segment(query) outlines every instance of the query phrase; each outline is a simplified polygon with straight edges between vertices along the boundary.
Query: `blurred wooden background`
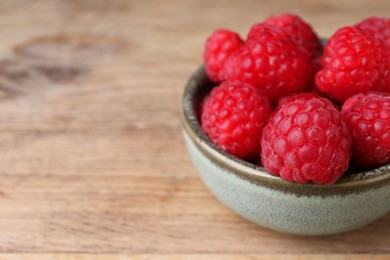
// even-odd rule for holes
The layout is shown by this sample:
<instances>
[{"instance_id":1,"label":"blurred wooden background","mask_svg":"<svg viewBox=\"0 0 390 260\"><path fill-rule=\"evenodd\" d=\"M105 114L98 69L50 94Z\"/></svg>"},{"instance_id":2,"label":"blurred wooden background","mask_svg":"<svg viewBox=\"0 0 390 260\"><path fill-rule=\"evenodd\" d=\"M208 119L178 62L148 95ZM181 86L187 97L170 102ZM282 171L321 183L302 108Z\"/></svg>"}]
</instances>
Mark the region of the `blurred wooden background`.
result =
<instances>
[{"instance_id":1,"label":"blurred wooden background","mask_svg":"<svg viewBox=\"0 0 390 260\"><path fill-rule=\"evenodd\" d=\"M216 28L224 27L236 30L244 36L251 25L273 14L292 12L301 15L311 23L321 37L328 37L339 27L356 23L369 16L388 16L390 12L389 0L254 1L173 1L97 1L1 0L0 8L0 259L109 259L190 258L245 259L273 257L283 259L312 259L313 255L328 259L376 259L390 257L390 214L365 227L345 234L323 237L301 237L278 233L255 225L241 218L219 203L200 181L188 158L180 131L179 108L181 93L187 78L201 64L204 39Z\"/></svg>"}]
</instances>

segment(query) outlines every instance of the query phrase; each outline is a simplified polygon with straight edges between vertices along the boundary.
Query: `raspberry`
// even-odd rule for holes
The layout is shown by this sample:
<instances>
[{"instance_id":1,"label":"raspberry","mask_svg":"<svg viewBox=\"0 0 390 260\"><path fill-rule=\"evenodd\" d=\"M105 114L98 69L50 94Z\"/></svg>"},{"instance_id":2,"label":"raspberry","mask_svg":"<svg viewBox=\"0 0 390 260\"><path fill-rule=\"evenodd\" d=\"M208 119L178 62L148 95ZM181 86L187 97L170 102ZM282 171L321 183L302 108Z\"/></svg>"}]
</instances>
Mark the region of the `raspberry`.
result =
<instances>
[{"instance_id":1,"label":"raspberry","mask_svg":"<svg viewBox=\"0 0 390 260\"><path fill-rule=\"evenodd\" d=\"M201 120L203 129L213 142L220 146L223 150L236 156L243 159L250 159L260 154L260 142L263 124L270 112L270 105L268 99L261 94L259 90L247 84L236 81L226 81L213 89L204 104Z\"/></svg>"},{"instance_id":2,"label":"raspberry","mask_svg":"<svg viewBox=\"0 0 390 260\"><path fill-rule=\"evenodd\" d=\"M390 94L376 91L372 91L370 92L357 94L349 98L344 104L342 108L342 114L347 125L352 135L352 139L353 143L352 148L352 156L355 162L363 166L368 167L379 166L390 162Z\"/></svg>"},{"instance_id":3,"label":"raspberry","mask_svg":"<svg viewBox=\"0 0 390 260\"><path fill-rule=\"evenodd\" d=\"M287 33L287 32L280 28L278 28L272 25L270 25L263 23L257 23L252 26L249 31L247 37L247 42L254 41L264 41L268 39L270 39L282 41L290 41L294 39Z\"/></svg>"},{"instance_id":4,"label":"raspberry","mask_svg":"<svg viewBox=\"0 0 390 260\"><path fill-rule=\"evenodd\" d=\"M390 18L371 17L366 19L359 23L354 26L358 28L367 33L370 34L378 40L382 42L386 47L390 49Z\"/></svg>"},{"instance_id":5,"label":"raspberry","mask_svg":"<svg viewBox=\"0 0 390 260\"><path fill-rule=\"evenodd\" d=\"M264 23L270 25L286 30L288 34L292 37L294 41L303 46L308 52L312 54L312 58L314 59L320 55L322 51L322 46L320 40L310 25L301 19L299 16L291 14L281 14L283 15L269 17Z\"/></svg>"},{"instance_id":6,"label":"raspberry","mask_svg":"<svg viewBox=\"0 0 390 260\"><path fill-rule=\"evenodd\" d=\"M344 102L349 97L355 94L369 91L373 89L390 91L390 53L384 46L369 35L366 34L359 29L352 27L344 27L339 30L333 35L325 46L324 50L324 54L321 61L322 69L316 74L315 82L318 89L332 98L340 102Z\"/></svg>"},{"instance_id":7,"label":"raspberry","mask_svg":"<svg viewBox=\"0 0 390 260\"><path fill-rule=\"evenodd\" d=\"M226 79L225 72L225 63L228 58L236 51L241 48L244 43L243 42L239 35L234 32L225 29L221 29L215 31L207 40L205 44L204 55L204 61L206 65L206 71L208 76L212 81L217 82L222 81Z\"/></svg>"},{"instance_id":8,"label":"raspberry","mask_svg":"<svg viewBox=\"0 0 390 260\"><path fill-rule=\"evenodd\" d=\"M335 106L327 99L312 93L303 93L291 97L283 101L271 115L268 120L266 125L263 130L263 134L261 142L261 156L264 167L273 175L278 175L287 180L301 183L305 183L309 181L319 184L328 184L336 182L348 168L351 140L350 134L344 121L340 113Z\"/></svg>"},{"instance_id":9,"label":"raspberry","mask_svg":"<svg viewBox=\"0 0 390 260\"><path fill-rule=\"evenodd\" d=\"M261 24L256 24L251 29L248 35L248 39L244 47L239 51L233 54L226 64L227 79L232 80L237 80L248 83L260 89L266 95L270 97L277 97L292 93L302 92L306 87L312 76L312 67L310 63L310 55L304 48L293 41L291 37L284 31L274 27Z\"/></svg>"}]
</instances>

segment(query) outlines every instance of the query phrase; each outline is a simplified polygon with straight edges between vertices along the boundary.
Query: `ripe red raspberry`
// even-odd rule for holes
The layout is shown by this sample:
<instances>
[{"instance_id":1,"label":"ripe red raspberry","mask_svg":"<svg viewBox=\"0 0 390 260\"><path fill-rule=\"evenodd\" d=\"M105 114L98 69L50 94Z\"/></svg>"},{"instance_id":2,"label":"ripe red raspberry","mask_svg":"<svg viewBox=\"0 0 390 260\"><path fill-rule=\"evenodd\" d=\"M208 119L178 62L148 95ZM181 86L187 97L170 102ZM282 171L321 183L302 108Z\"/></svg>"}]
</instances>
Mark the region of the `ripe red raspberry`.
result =
<instances>
[{"instance_id":1,"label":"ripe red raspberry","mask_svg":"<svg viewBox=\"0 0 390 260\"><path fill-rule=\"evenodd\" d=\"M320 184L327 184L336 182L348 168L351 143L351 137L346 125L336 107L327 99L312 93L302 93L283 101L275 111L269 118L266 125L263 130L263 134L261 142L261 157L264 168L274 175L278 175L287 180L301 183L305 183L309 181Z\"/></svg>"},{"instance_id":2,"label":"ripe red raspberry","mask_svg":"<svg viewBox=\"0 0 390 260\"><path fill-rule=\"evenodd\" d=\"M265 120L271 111L268 99L261 94L259 90L247 84L241 83L237 81L226 81L213 89L204 104L201 120L203 129L213 142L220 146L224 150L242 159L250 159L255 156L258 156L260 152L260 142L263 125Z\"/></svg>"},{"instance_id":3,"label":"ripe red raspberry","mask_svg":"<svg viewBox=\"0 0 390 260\"><path fill-rule=\"evenodd\" d=\"M301 92L306 88L308 83L312 77L312 67L310 63L310 55L304 48L293 41L291 37L284 31L274 27L261 24L257 24L253 26L248 35L248 39L244 47L239 51L233 54L227 62L226 66L227 78L230 80L237 80L248 83L260 89L266 95L270 97L276 97L288 94Z\"/></svg>"},{"instance_id":4,"label":"ripe red raspberry","mask_svg":"<svg viewBox=\"0 0 390 260\"><path fill-rule=\"evenodd\" d=\"M313 59L317 57L321 54L322 50L322 46L320 40L310 25L300 18L299 16L291 14L281 14L283 15L273 16L266 19L264 23L270 25L286 30L289 35L299 44L301 45L307 50L311 53Z\"/></svg>"},{"instance_id":5,"label":"ripe red raspberry","mask_svg":"<svg viewBox=\"0 0 390 260\"><path fill-rule=\"evenodd\" d=\"M390 18L370 17L372 18L368 18L357 24L354 26L356 27L369 34L370 34L380 41L389 49L390 49Z\"/></svg>"},{"instance_id":6,"label":"ripe red raspberry","mask_svg":"<svg viewBox=\"0 0 390 260\"><path fill-rule=\"evenodd\" d=\"M325 46L324 50L324 54L321 61L322 69L317 74L315 80L318 89L333 99L343 102L349 97L355 94L368 91L373 89L390 91L390 52L379 42L371 36L366 34L359 29L352 27L344 27L339 30L333 35Z\"/></svg>"},{"instance_id":7,"label":"ripe red raspberry","mask_svg":"<svg viewBox=\"0 0 390 260\"><path fill-rule=\"evenodd\" d=\"M284 30L280 28L275 27L275 26L263 23L257 23L253 25L252 26L248 33L246 42L255 41L264 41L268 39L276 40L281 41L289 41L293 40L295 42L291 36Z\"/></svg>"},{"instance_id":8,"label":"ripe red raspberry","mask_svg":"<svg viewBox=\"0 0 390 260\"><path fill-rule=\"evenodd\" d=\"M212 81L217 82L222 81L226 79L225 72L225 63L228 58L236 51L241 48L244 43L238 34L234 32L227 30L223 29L219 29L214 32L207 40L205 44L204 55L204 61L206 65L206 71L208 76Z\"/></svg>"},{"instance_id":9,"label":"ripe red raspberry","mask_svg":"<svg viewBox=\"0 0 390 260\"><path fill-rule=\"evenodd\" d=\"M342 108L342 114L347 125L352 135L353 144L352 147L352 156L355 161L362 166L370 167L383 165L390 162L390 94L382 92L371 91L371 92L357 94L349 98L344 104Z\"/></svg>"}]
</instances>

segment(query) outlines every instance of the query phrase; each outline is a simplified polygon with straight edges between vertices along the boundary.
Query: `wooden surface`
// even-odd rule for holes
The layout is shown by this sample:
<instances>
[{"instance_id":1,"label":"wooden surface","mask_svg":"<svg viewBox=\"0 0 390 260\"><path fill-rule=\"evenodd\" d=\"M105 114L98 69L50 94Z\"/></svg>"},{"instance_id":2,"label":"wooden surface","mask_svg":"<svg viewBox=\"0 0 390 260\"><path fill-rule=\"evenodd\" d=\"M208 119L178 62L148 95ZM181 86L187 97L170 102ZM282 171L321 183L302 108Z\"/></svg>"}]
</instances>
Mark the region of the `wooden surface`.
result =
<instances>
[{"instance_id":1,"label":"wooden surface","mask_svg":"<svg viewBox=\"0 0 390 260\"><path fill-rule=\"evenodd\" d=\"M181 94L186 80L202 61L201 57L204 39L216 28L228 27L245 35L250 25L270 15L288 11L303 15L317 30L320 36L327 37L342 25L353 24L370 15L390 15L390 4L388 0L368 1L233 1L52 1L8 0L0 3L0 259L147 259L159 257L163 259L239 259L267 258L292 259L312 259L313 255L329 259L376 259L390 257L390 214L365 227L345 234L323 237L301 237L273 232L244 220L219 203L201 182L188 158L180 131L179 108Z\"/></svg>"}]
</instances>

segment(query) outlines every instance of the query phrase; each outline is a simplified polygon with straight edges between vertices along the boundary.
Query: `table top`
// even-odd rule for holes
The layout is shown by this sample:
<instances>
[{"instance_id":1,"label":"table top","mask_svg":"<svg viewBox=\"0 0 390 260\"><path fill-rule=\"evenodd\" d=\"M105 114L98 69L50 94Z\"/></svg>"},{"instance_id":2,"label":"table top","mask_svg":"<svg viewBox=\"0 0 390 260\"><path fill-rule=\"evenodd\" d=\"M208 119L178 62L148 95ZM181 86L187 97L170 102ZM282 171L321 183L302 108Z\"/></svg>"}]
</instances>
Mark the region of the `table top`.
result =
<instances>
[{"instance_id":1,"label":"table top","mask_svg":"<svg viewBox=\"0 0 390 260\"><path fill-rule=\"evenodd\" d=\"M219 203L200 180L187 155L180 128L179 107L183 87L190 74L202 63L202 51L205 38L216 28L229 28L245 35L249 27L270 15L288 11L301 15L311 23L321 37L328 37L340 26L353 24L369 16L387 16L390 12L390 2L386 0L372 1L335 0L307 1L196 1L53 1L45 0L37 1L0 1L0 231L0 259L146 259L158 257L162 259L185 258L251 259L255 258L312 259L313 255L338 259L373 259L390 257L390 214L367 226L347 233L323 237L305 237L282 234L255 225L243 219Z\"/></svg>"}]
</instances>

